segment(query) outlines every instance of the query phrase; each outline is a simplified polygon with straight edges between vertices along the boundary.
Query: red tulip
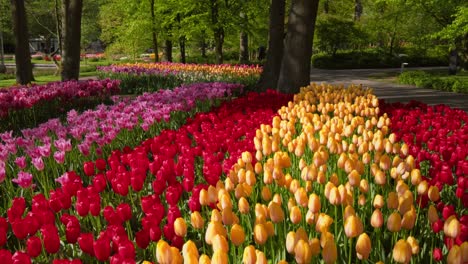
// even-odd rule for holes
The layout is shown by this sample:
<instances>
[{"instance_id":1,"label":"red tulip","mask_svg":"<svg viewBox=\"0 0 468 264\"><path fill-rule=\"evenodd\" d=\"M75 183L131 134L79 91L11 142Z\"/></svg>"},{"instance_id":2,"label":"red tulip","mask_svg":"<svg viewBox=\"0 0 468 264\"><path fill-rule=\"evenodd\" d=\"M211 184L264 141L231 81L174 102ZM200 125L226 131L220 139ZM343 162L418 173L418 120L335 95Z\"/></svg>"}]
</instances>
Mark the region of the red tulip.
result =
<instances>
[{"instance_id":1,"label":"red tulip","mask_svg":"<svg viewBox=\"0 0 468 264\"><path fill-rule=\"evenodd\" d=\"M12 257L12 263L15 264L31 264L31 259L26 253L19 251L16 251Z\"/></svg>"},{"instance_id":2,"label":"red tulip","mask_svg":"<svg viewBox=\"0 0 468 264\"><path fill-rule=\"evenodd\" d=\"M151 240L156 242L160 240L162 235L160 227L156 225L154 225L150 227L149 232L149 237Z\"/></svg>"},{"instance_id":3,"label":"red tulip","mask_svg":"<svg viewBox=\"0 0 468 264\"><path fill-rule=\"evenodd\" d=\"M26 220L20 219L18 220L13 221L15 222L10 222L11 224L12 229L13 233L17 238L21 240L26 238L28 234L28 224Z\"/></svg>"},{"instance_id":4,"label":"red tulip","mask_svg":"<svg viewBox=\"0 0 468 264\"><path fill-rule=\"evenodd\" d=\"M85 175L89 176L93 176L95 173L95 166L93 162L91 161L89 161L84 163L83 168Z\"/></svg>"},{"instance_id":5,"label":"red tulip","mask_svg":"<svg viewBox=\"0 0 468 264\"><path fill-rule=\"evenodd\" d=\"M12 256L11 252L5 249L0 249L0 263L5 264L13 264Z\"/></svg>"},{"instance_id":6,"label":"red tulip","mask_svg":"<svg viewBox=\"0 0 468 264\"><path fill-rule=\"evenodd\" d=\"M97 239L93 244L94 254L96 258L100 261L106 261L109 259L111 251L110 243L110 239L106 236L102 236Z\"/></svg>"},{"instance_id":7,"label":"red tulip","mask_svg":"<svg viewBox=\"0 0 468 264\"><path fill-rule=\"evenodd\" d=\"M26 208L26 202L24 198L22 197L17 197L12 200L12 204L10 208L8 209L7 213L9 221L11 222L22 217Z\"/></svg>"},{"instance_id":8,"label":"red tulip","mask_svg":"<svg viewBox=\"0 0 468 264\"><path fill-rule=\"evenodd\" d=\"M166 224L163 228L164 238L165 236L166 240L172 240L175 235L174 227L173 224Z\"/></svg>"},{"instance_id":9,"label":"red tulip","mask_svg":"<svg viewBox=\"0 0 468 264\"><path fill-rule=\"evenodd\" d=\"M444 223L443 222L440 218L439 220L433 223L432 226L432 230L436 233L441 232L439 231L443 230Z\"/></svg>"},{"instance_id":10,"label":"red tulip","mask_svg":"<svg viewBox=\"0 0 468 264\"><path fill-rule=\"evenodd\" d=\"M106 161L104 159L100 158L96 160L96 168L100 171L104 171L106 168Z\"/></svg>"},{"instance_id":11,"label":"red tulip","mask_svg":"<svg viewBox=\"0 0 468 264\"><path fill-rule=\"evenodd\" d=\"M60 247L60 238L56 226L51 224L49 224L42 227L41 230L44 245L44 249L45 247L47 253L52 254L57 253Z\"/></svg>"},{"instance_id":12,"label":"red tulip","mask_svg":"<svg viewBox=\"0 0 468 264\"><path fill-rule=\"evenodd\" d=\"M0 227L0 248L4 246L6 244L7 240L7 231L4 227Z\"/></svg>"},{"instance_id":13,"label":"red tulip","mask_svg":"<svg viewBox=\"0 0 468 264\"><path fill-rule=\"evenodd\" d=\"M455 207L452 205L447 205L443 208L442 213L442 215L445 220L449 218L451 215L455 215Z\"/></svg>"},{"instance_id":14,"label":"red tulip","mask_svg":"<svg viewBox=\"0 0 468 264\"><path fill-rule=\"evenodd\" d=\"M147 230L143 229L136 233L135 238L136 243L140 248L145 249L147 248L150 242L150 234Z\"/></svg>"},{"instance_id":15,"label":"red tulip","mask_svg":"<svg viewBox=\"0 0 468 264\"><path fill-rule=\"evenodd\" d=\"M132 242L128 240L125 240L127 241L121 243L118 248L118 251L119 255L123 257L123 259L135 259L135 248Z\"/></svg>"},{"instance_id":16,"label":"red tulip","mask_svg":"<svg viewBox=\"0 0 468 264\"><path fill-rule=\"evenodd\" d=\"M132 215L131 209L130 205L126 203L121 203L123 204L118 205L116 209L116 211L119 216L123 221L127 221L131 219Z\"/></svg>"},{"instance_id":17,"label":"red tulip","mask_svg":"<svg viewBox=\"0 0 468 264\"><path fill-rule=\"evenodd\" d=\"M93 240L94 240L93 235L90 233L82 233L78 239L78 243L80 247L83 252L88 254L92 256L94 256Z\"/></svg>"},{"instance_id":18,"label":"red tulip","mask_svg":"<svg viewBox=\"0 0 468 264\"><path fill-rule=\"evenodd\" d=\"M32 236L31 238L30 236L27 242L27 253L30 257L34 258L40 255L42 250L42 243L40 238L36 236Z\"/></svg>"}]
</instances>

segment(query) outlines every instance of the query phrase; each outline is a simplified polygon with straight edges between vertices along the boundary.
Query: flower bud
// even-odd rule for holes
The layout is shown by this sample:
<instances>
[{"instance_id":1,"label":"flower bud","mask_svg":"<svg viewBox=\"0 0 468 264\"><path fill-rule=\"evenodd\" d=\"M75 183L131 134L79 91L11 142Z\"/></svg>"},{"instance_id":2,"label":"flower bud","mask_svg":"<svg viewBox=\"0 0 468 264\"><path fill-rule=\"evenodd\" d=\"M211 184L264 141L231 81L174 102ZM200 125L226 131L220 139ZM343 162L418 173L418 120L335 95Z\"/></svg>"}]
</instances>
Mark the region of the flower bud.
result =
<instances>
[{"instance_id":1,"label":"flower bud","mask_svg":"<svg viewBox=\"0 0 468 264\"><path fill-rule=\"evenodd\" d=\"M398 212L394 212L388 217L387 222L387 227L389 231L394 232L399 232L401 228L401 217L399 213Z\"/></svg>"},{"instance_id":2,"label":"flower bud","mask_svg":"<svg viewBox=\"0 0 468 264\"><path fill-rule=\"evenodd\" d=\"M451 215L444 223L444 234L449 237L454 238L456 238L460 233L461 228L460 223L456 217L455 215Z\"/></svg>"},{"instance_id":3,"label":"flower bud","mask_svg":"<svg viewBox=\"0 0 468 264\"><path fill-rule=\"evenodd\" d=\"M362 233L358 238L356 244L356 249L357 257L361 260L365 260L369 257L371 249L371 241L369 237L366 233Z\"/></svg>"},{"instance_id":4,"label":"flower bud","mask_svg":"<svg viewBox=\"0 0 468 264\"><path fill-rule=\"evenodd\" d=\"M363 225L361 220L357 216L353 215L352 215L345 219L344 227L345 233L348 238L353 238L359 235L363 232Z\"/></svg>"},{"instance_id":5,"label":"flower bud","mask_svg":"<svg viewBox=\"0 0 468 264\"><path fill-rule=\"evenodd\" d=\"M249 245L244 249L243 256L243 264L256 264L256 251L254 247L255 246Z\"/></svg>"},{"instance_id":6,"label":"flower bud","mask_svg":"<svg viewBox=\"0 0 468 264\"><path fill-rule=\"evenodd\" d=\"M268 238L268 233L264 225L262 224L256 224L254 228L254 239L257 244L261 245L265 244Z\"/></svg>"},{"instance_id":7,"label":"flower bud","mask_svg":"<svg viewBox=\"0 0 468 264\"><path fill-rule=\"evenodd\" d=\"M180 217L178 217L174 222L174 230L176 235L184 238L187 233L187 227L186 223L184 219Z\"/></svg>"},{"instance_id":8,"label":"flower bud","mask_svg":"<svg viewBox=\"0 0 468 264\"><path fill-rule=\"evenodd\" d=\"M278 203L274 202L270 202L268 208L270 219L271 219L273 223L279 223L283 221L285 216L284 217L284 212L280 205Z\"/></svg>"},{"instance_id":9,"label":"flower bud","mask_svg":"<svg viewBox=\"0 0 468 264\"><path fill-rule=\"evenodd\" d=\"M393 260L398 263L409 263L411 259L412 251L411 247L409 243L403 239L400 239L395 245L393 249Z\"/></svg>"},{"instance_id":10,"label":"flower bud","mask_svg":"<svg viewBox=\"0 0 468 264\"><path fill-rule=\"evenodd\" d=\"M380 228L383 224L384 220L383 219L383 215L380 209L375 209L371 217L371 226L375 228Z\"/></svg>"},{"instance_id":11,"label":"flower bud","mask_svg":"<svg viewBox=\"0 0 468 264\"><path fill-rule=\"evenodd\" d=\"M242 226L238 225L239 224L234 224L231 228L230 234L231 242L236 246L238 246L242 244L245 240L245 234L243 229Z\"/></svg>"}]
</instances>

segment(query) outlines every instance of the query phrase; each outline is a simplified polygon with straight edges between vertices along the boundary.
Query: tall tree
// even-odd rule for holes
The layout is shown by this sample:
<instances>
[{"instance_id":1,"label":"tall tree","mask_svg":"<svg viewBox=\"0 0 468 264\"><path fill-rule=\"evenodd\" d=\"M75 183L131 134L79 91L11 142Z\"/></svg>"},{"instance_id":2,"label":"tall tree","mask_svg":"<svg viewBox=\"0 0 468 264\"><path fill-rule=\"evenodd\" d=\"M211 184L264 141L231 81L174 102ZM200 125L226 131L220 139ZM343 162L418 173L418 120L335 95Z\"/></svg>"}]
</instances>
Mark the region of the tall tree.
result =
<instances>
[{"instance_id":1,"label":"tall tree","mask_svg":"<svg viewBox=\"0 0 468 264\"><path fill-rule=\"evenodd\" d=\"M155 6L155 0L150 0L150 7L152 23L152 36L153 46L153 50L155 54L154 61L157 62L159 61L158 48L157 38L156 25Z\"/></svg>"},{"instance_id":2,"label":"tall tree","mask_svg":"<svg viewBox=\"0 0 468 264\"><path fill-rule=\"evenodd\" d=\"M4 56L3 39L3 30L0 26L0 73L4 73L6 72L6 68L4 60Z\"/></svg>"},{"instance_id":3,"label":"tall tree","mask_svg":"<svg viewBox=\"0 0 468 264\"><path fill-rule=\"evenodd\" d=\"M248 38L248 34L246 29L248 24L248 17L246 13L242 11L241 10L240 16L242 27L241 26L240 37L240 47L239 58L239 62L243 64L247 63L249 60L249 55Z\"/></svg>"},{"instance_id":4,"label":"tall tree","mask_svg":"<svg viewBox=\"0 0 468 264\"><path fill-rule=\"evenodd\" d=\"M283 53L284 46L283 42L284 34L285 5L285 0L272 0L271 3L270 10L269 35L267 55L267 58L258 86L260 89L264 90L268 88L276 89L280 72L281 64Z\"/></svg>"},{"instance_id":5,"label":"tall tree","mask_svg":"<svg viewBox=\"0 0 468 264\"><path fill-rule=\"evenodd\" d=\"M16 45L15 50L16 72L16 79L17 83L22 84L27 84L34 81L32 70L32 66L30 53L29 46L29 37L24 0L11 0L11 4L12 20L13 30L15 37Z\"/></svg>"},{"instance_id":6,"label":"tall tree","mask_svg":"<svg viewBox=\"0 0 468 264\"><path fill-rule=\"evenodd\" d=\"M359 21L362 15L363 11L362 1L360 0L355 0L355 7L354 11L355 9L354 16L354 21Z\"/></svg>"},{"instance_id":7,"label":"tall tree","mask_svg":"<svg viewBox=\"0 0 468 264\"><path fill-rule=\"evenodd\" d=\"M291 7L289 15L287 32L285 42L285 47L282 60L280 74L278 81L278 90L287 93L297 93L302 86L306 86L310 84L311 57L312 53L312 47L315 24L317 13L319 0L292 0Z\"/></svg>"},{"instance_id":8,"label":"tall tree","mask_svg":"<svg viewBox=\"0 0 468 264\"><path fill-rule=\"evenodd\" d=\"M78 80L80 68L81 34L81 22L83 2L82 0L63 0L62 5L62 31L63 40L61 77L62 81L69 80Z\"/></svg>"},{"instance_id":9,"label":"tall tree","mask_svg":"<svg viewBox=\"0 0 468 264\"><path fill-rule=\"evenodd\" d=\"M225 34L223 25L220 23L219 18L219 4L218 0L210 0L210 7L211 21L213 28L215 47L216 59L216 63L218 64L222 64L223 62L223 52L224 34Z\"/></svg>"}]
</instances>

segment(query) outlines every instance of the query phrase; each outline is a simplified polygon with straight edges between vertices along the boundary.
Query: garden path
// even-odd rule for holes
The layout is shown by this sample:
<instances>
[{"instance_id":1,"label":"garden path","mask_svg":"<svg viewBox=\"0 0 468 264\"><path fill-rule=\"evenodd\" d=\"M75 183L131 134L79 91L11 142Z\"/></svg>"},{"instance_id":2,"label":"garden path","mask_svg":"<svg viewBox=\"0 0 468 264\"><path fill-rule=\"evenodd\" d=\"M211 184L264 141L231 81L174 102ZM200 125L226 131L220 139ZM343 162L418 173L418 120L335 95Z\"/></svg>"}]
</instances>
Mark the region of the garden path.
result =
<instances>
[{"instance_id":1,"label":"garden path","mask_svg":"<svg viewBox=\"0 0 468 264\"><path fill-rule=\"evenodd\" d=\"M388 102L408 102L412 100L421 101L430 105L445 104L451 107L458 108L468 112L468 94L464 94L440 91L436 90L420 88L410 85L404 85L392 83L389 81L375 79L376 77L380 78L400 72L400 68L394 68L390 69L363 69L341 70L334 70L312 69L311 74L311 82L337 84L361 84L365 87L369 87L373 88L375 94L378 98L383 99ZM411 70L424 69L430 68L411 68Z\"/></svg>"}]
</instances>

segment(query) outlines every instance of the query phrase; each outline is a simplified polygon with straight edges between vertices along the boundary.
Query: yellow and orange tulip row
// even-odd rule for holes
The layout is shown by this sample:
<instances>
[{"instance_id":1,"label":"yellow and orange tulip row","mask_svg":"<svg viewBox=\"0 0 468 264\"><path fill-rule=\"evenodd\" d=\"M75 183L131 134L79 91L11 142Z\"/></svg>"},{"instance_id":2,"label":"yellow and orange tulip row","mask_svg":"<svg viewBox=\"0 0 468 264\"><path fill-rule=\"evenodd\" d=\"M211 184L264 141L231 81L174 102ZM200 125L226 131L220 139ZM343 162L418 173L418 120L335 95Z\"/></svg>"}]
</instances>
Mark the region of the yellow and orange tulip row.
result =
<instances>
[{"instance_id":1,"label":"yellow and orange tulip row","mask_svg":"<svg viewBox=\"0 0 468 264\"><path fill-rule=\"evenodd\" d=\"M158 263L315 263L356 262L360 260L368 260L374 263L418 263L431 257L421 255L421 242L430 248L431 231L429 225L440 217L433 204L424 210L416 203L418 195L427 195L432 203L437 202L441 198L437 187L428 185L415 165L415 158L408 154L408 146L396 140L390 129L390 118L380 112L377 98L369 90L356 86L344 87L313 84L302 89L287 106L281 108L271 124L264 124L257 130L254 141L256 153L244 152L224 180L200 193L200 202L203 207L202 213L194 211L186 221L180 218L175 221L174 228L177 235L184 236L188 231L201 233L201 241L187 241L181 252L162 241L157 244L156 254ZM466 263L468 259L468 242L458 246L453 246L448 255L448 263ZM444 235L454 238L460 231L460 222L454 217L444 223ZM209 208L213 204L217 205L215 209Z\"/></svg>"}]
</instances>

